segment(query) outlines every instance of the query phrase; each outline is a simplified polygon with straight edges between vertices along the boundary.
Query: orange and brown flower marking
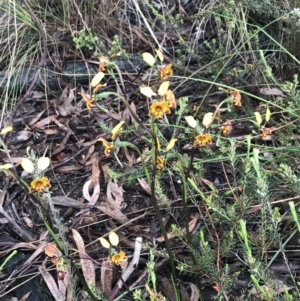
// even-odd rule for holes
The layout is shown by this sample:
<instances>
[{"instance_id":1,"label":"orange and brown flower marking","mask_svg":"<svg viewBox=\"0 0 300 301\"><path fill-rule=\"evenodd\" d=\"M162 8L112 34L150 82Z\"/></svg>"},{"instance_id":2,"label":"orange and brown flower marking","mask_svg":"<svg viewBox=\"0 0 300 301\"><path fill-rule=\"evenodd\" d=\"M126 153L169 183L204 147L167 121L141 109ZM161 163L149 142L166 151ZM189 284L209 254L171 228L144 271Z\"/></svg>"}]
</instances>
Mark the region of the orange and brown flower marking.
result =
<instances>
[{"instance_id":1,"label":"orange and brown flower marking","mask_svg":"<svg viewBox=\"0 0 300 301\"><path fill-rule=\"evenodd\" d=\"M154 116L156 118L163 118L163 115L164 113L169 114L171 113L168 103L169 102L163 101L159 102L155 102L151 105L150 110L149 116Z\"/></svg>"},{"instance_id":2,"label":"orange and brown flower marking","mask_svg":"<svg viewBox=\"0 0 300 301\"><path fill-rule=\"evenodd\" d=\"M164 96L164 97L168 104L169 108L174 109L176 109L177 105L174 93L170 90L168 90Z\"/></svg>"},{"instance_id":3,"label":"orange and brown flower marking","mask_svg":"<svg viewBox=\"0 0 300 301\"><path fill-rule=\"evenodd\" d=\"M30 187L29 193L31 193L35 191L39 193L41 193L45 191L46 189L51 188L51 185L48 178L46 177L41 177L43 178L35 179L31 182Z\"/></svg>"},{"instance_id":4,"label":"orange and brown flower marking","mask_svg":"<svg viewBox=\"0 0 300 301\"><path fill-rule=\"evenodd\" d=\"M100 56L99 59L99 72L105 72L107 68L107 63L109 62L109 58L106 56Z\"/></svg>"},{"instance_id":5,"label":"orange and brown flower marking","mask_svg":"<svg viewBox=\"0 0 300 301\"><path fill-rule=\"evenodd\" d=\"M110 143L103 138L100 138L97 140L103 143L104 151L105 155L108 157L114 148L114 145Z\"/></svg>"},{"instance_id":6,"label":"orange and brown flower marking","mask_svg":"<svg viewBox=\"0 0 300 301\"><path fill-rule=\"evenodd\" d=\"M266 140L268 135L271 135L274 130L274 128L262 128L261 131L261 138L262 140Z\"/></svg>"},{"instance_id":7,"label":"orange and brown flower marking","mask_svg":"<svg viewBox=\"0 0 300 301\"><path fill-rule=\"evenodd\" d=\"M167 65L166 65L160 68L159 73L160 71L160 77L163 81L164 80L168 79L169 76L173 74L172 65L173 64L169 64Z\"/></svg>"},{"instance_id":8,"label":"orange and brown flower marking","mask_svg":"<svg viewBox=\"0 0 300 301\"><path fill-rule=\"evenodd\" d=\"M116 254L111 257L111 262L116 265L118 266L122 264L122 261L127 259L127 257L125 253L126 252L121 251L120 252Z\"/></svg>"},{"instance_id":9,"label":"orange and brown flower marking","mask_svg":"<svg viewBox=\"0 0 300 301\"><path fill-rule=\"evenodd\" d=\"M84 93L77 93L80 94L85 101L86 103L87 109L90 110L92 109L92 106L95 102L95 98L88 94Z\"/></svg>"},{"instance_id":10,"label":"orange and brown flower marking","mask_svg":"<svg viewBox=\"0 0 300 301\"><path fill-rule=\"evenodd\" d=\"M195 137L194 146L198 146L200 147L205 146L209 144L212 144L212 140L211 139L210 134L206 133L204 134L200 134Z\"/></svg>"},{"instance_id":11,"label":"orange and brown flower marking","mask_svg":"<svg viewBox=\"0 0 300 301\"><path fill-rule=\"evenodd\" d=\"M162 170L164 167L165 162L164 158L158 156L157 158L156 165L157 169Z\"/></svg>"},{"instance_id":12,"label":"orange and brown flower marking","mask_svg":"<svg viewBox=\"0 0 300 301\"><path fill-rule=\"evenodd\" d=\"M231 91L230 94L230 98L233 99L233 104L236 106L241 107L242 103L241 105L241 96L239 92L240 91L235 90L233 91Z\"/></svg>"},{"instance_id":13,"label":"orange and brown flower marking","mask_svg":"<svg viewBox=\"0 0 300 301\"><path fill-rule=\"evenodd\" d=\"M231 130L231 121L229 120L227 121L221 125L220 129L222 133L224 136L228 136Z\"/></svg>"}]
</instances>

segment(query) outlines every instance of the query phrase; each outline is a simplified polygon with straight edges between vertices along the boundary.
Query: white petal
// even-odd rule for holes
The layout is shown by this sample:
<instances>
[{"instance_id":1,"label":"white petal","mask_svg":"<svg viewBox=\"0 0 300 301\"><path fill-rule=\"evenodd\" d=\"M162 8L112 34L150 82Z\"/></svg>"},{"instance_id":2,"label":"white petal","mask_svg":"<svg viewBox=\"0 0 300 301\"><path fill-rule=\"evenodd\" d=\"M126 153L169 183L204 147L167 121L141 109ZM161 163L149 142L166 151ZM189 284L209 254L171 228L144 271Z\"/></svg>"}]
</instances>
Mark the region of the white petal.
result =
<instances>
[{"instance_id":1,"label":"white petal","mask_svg":"<svg viewBox=\"0 0 300 301\"><path fill-rule=\"evenodd\" d=\"M148 65L153 66L155 63L155 59L153 55L147 52L144 52L142 55L143 59Z\"/></svg>"},{"instance_id":2,"label":"white petal","mask_svg":"<svg viewBox=\"0 0 300 301\"><path fill-rule=\"evenodd\" d=\"M169 88L170 82L171 81L166 81L162 83L159 88L158 93L160 96L164 96L167 92Z\"/></svg>"},{"instance_id":3,"label":"white petal","mask_svg":"<svg viewBox=\"0 0 300 301\"><path fill-rule=\"evenodd\" d=\"M104 248L109 249L110 249L110 244L105 238L101 237L99 239L100 243Z\"/></svg>"},{"instance_id":4,"label":"white petal","mask_svg":"<svg viewBox=\"0 0 300 301\"><path fill-rule=\"evenodd\" d=\"M117 234L113 231L112 230L109 234L109 240L111 244L111 245L116 246L119 244L119 238Z\"/></svg>"},{"instance_id":5,"label":"white petal","mask_svg":"<svg viewBox=\"0 0 300 301\"><path fill-rule=\"evenodd\" d=\"M50 158L46 157L40 157L38 160L37 165L39 170L42 171L46 170L49 167L50 163Z\"/></svg>"},{"instance_id":6,"label":"white petal","mask_svg":"<svg viewBox=\"0 0 300 301\"><path fill-rule=\"evenodd\" d=\"M262 118L260 113L258 112L254 112L254 114L256 118L256 120L259 126L260 126L262 122Z\"/></svg>"},{"instance_id":7,"label":"white petal","mask_svg":"<svg viewBox=\"0 0 300 301\"><path fill-rule=\"evenodd\" d=\"M156 94L152 89L151 87L147 86L141 86L140 88L140 92L147 97L151 98L151 97L156 95Z\"/></svg>"},{"instance_id":8,"label":"white petal","mask_svg":"<svg viewBox=\"0 0 300 301\"><path fill-rule=\"evenodd\" d=\"M101 81L104 77L106 75L102 72L98 72L93 78L91 82L91 86L94 87L96 87Z\"/></svg>"},{"instance_id":9,"label":"white petal","mask_svg":"<svg viewBox=\"0 0 300 301\"><path fill-rule=\"evenodd\" d=\"M186 121L190 127L194 128L196 127L198 123L197 122L194 118L193 116L186 116L184 117Z\"/></svg>"},{"instance_id":10,"label":"white petal","mask_svg":"<svg viewBox=\"0 0 300 301\"><path fill-rule=\"evenodd\" d=\"M156 53L160 61L163 62L164 61L164 57L162 52L159 50L155 50Z\"/></svg>"},{"instance_id":11,"label":"white petal","mask_svg":"<svg viewBox=\"0 0 300 301\"><path fill-rule=\"evenodd\" d=\"M268 122L269 121L271 116L271 112L269 108L270 107L267 107L266 114L266 122Z\"/></svg>"},{"instance_id":12,"label":"white petal","mask_svg":"<svg viewBox=\"0 0 300 301\"><path fill-rule=\"evenodd\" d=\"M34 167L33 163L30 159L26 158L23 158L21 162L21 165L24 170L28 173L33 173L34 171Z\"/></svg>"},{"instance_id":13,"label":"white petal","mask_svg":"<svg viewBox=\"0 0 300 301\"><path fill-rule=\"evenodd\" d=\"M205 127L209 127L213 121L213 115L215 115L211 112L207 113L204 116L202 123Z\"/></svg>"}]
</instances>

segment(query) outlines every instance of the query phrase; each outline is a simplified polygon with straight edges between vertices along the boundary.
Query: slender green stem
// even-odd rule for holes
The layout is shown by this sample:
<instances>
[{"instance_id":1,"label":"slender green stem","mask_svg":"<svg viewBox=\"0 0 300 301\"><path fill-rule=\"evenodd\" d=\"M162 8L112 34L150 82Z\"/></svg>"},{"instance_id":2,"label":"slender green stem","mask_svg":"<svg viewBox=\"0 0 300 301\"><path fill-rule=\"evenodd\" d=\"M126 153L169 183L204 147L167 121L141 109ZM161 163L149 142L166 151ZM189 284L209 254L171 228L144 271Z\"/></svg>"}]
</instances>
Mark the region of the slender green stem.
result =
<instances>
[{"instance_id":1,"label":"slender green stem","mask_svg":"<svg viewBox=\"0 0 300 301\"><path fill-rule=\"evenodd\" d=\"M4 261L1 265L0 267L0 271L2 271L4 267L10 259L18 253L17 250L15 250L10 254L9 255Z\"/></svg>"},{"instance_id":2,"label":"slender green stem","mask_svg":"<svg viewBox=\"0 0 300 301\"><path fill-rule=\"evenodd\" d=\"M156 195L155 187L156 177L156 165L158 154L157 143L157 139L155 134L156 130L156 124L151 120L152 137L154 137L153 144L155 147L153 151L153 168L150 187L151 187L151 196L152 204L155 210L163 236L165 241L166 247L170 262L171 268L171 273L172 283L174 291L176 298L176 300L180 300L179 295L178 289L176 283L176 279L177 279L176 275L175 264L169 240L165 226L162 217L157 200Z\"/></svg>"}]
</instances>

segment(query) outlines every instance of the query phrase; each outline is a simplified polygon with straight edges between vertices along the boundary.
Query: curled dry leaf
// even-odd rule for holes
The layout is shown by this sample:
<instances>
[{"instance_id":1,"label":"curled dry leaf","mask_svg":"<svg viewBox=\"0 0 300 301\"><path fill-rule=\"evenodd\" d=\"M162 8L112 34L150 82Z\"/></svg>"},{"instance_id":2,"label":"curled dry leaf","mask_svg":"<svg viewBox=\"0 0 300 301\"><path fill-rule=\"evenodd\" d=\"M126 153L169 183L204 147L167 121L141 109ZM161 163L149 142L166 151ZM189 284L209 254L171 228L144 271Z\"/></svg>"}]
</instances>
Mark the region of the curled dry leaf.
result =
<instances>
[{"instance_id":1,"label":"curled dry leaf","mask_svg":"<svg viewBox=\"0 0 300 301\"><path fill-rule=\"evenodd\" d=\"M40 119L43 114L44 114L45 110L43 110L37 114L29 123L30 126L32 126Z\"/></svg>"},{"instance_id":2,"label":"curled dry leaf","mask_svg":"<svg viewBox=\"0 0 300 301\"><path fill-rule=\"evenodd\" d=\"M80 208L86 208L87 206L87 204L80 203L80 202L72 198L68 197L61 195L63 196L53 196L51 199L53 204L67 207Z\"/></svg>"},{"instance_id":3,"label":"curled dry leaf","mask_svg":"<svg viewBox=\"0 0 300 301\"><path fill-rule=\"evenodd\" d=\"M45 126L46 125L48 125L56 119L57 117L56 115L53 115L49 116L40 121L32 126L32 128L41 128Z\"/></svg>"},{"instance_id":4,"label":"curled dry leaf","mask_svg":"<svg viewBox=\"0 0 300 301\"><path fill-rule=\"evenodd\" d=\"M113 205L108 200L108 205L106 206L95 206L94 208L98 209L107 215L111 217L116 220L122 224L127 223L128 221L127 217L118 209L113 207Z\"/></svg>"},{"instance_id":5,"label":"curled dry leaf","mask_svg":"<svg viewBox=\"0 0 300 301\"><path fill-rule=\"evenodd\" d=\"M2 251L0 251L0 257L4 256L14 250L19 249L20 249L37 250L37 246L34 245L30 243L17 243L13 245L13 246ZM5 219L0 219L0 224L4 222L1 221Z\"/></svg>"},{"instance_id":6,"label":"curled dry leaf","mask_svg":"<svg viewBox=\"0 0 300 301\"><path fill-rule=\"evenodd\" d=\"M93 181L89 180L84 184L83 189L83 197L88 201L90 206L94 206L96 203L99 197L100 193L100 186L98 183L96 186L92 186L93 190L93 192L91 196L90 193L90 189L92 182Z\"/></svg>"},{"instance_id":7,"label":"curled dry leaf","mask_svg":"<svg viewBox=\"0 0 300 301\"><path fill-rule=\"evenodd\" d=\"M83 189L83 194L84 198L88 201L90 206L94 206L96 203L99 197L100 193L100 178L99 159L99 155L95 156L92 165L92 174L90 180L89 180L84 184ZM90 188L94 189L93 190L93 194L91 196L90 193Z\"/></svg>"},{"instance_id":8,"label":"curled dry leaf","mask_svg":"<svg viewBox=\"0 0 300 301\"><path fill-rule=\"evenodd\" d=\"M107 185L107 190L106 194L109 200L112 201L115 207L115 208L120 209L123 207L124 198L123 195L124 190L123 192L122 186L119 186L116 181L114 178L114 180L110 179Z\"/></svg>"},{"instance_id":9,"label":"curled dry leaf","mask_svg":"<svg viewBox=\"0 0 300 301\"><path fill-rule=\"evenodd\" d=\"M127 161L128 159L128 164L127 162L128 168L129 168L133 167L135 159L134 161L134 154L129 151L127 147L125 147L123 148Z\"/></svg>"},{"instance_id":10,"label":"curled dry leaf","mask_svg":"<svg viewBox=\"0 0 300 301\"><path fill-rule=\"evenodd\" d=\"M188 283L190 287L191 293L190 297L190 301L196 301L200 300L200 295L199 290L196 285L192 283Z\"/></svg>"},{"instance_id":11,"label":"curled dry leaf","mask_svg":"<svg viewBox=\"0 0 300 301\"><path fill-rule=\"evenodd\" d=\"M40 272L50 291L55 300L65 300L65 299L64 295L60 292L55 280L49 272L47 272L45 267L39 267L39 272Z\"/></svg>"},{"instance_id":12,"label":"curled dry leaf","mask_svg":"<svg viewBox=\"0 0 300 301\"><path fill-rule=\"evenodd\" d=\"M86 162L91 158L94 153L95 149L95 145L91 145L85 157L85 162Z\"/></svg>"},{"instance_id":13,"label":"curled dry leaf","mask_svg":"<svg viewBox=\"0 0 300 301\"><path fill-rule=\"evenodd\" d=\"M95 271L94 266L92 261L88 259L86 259L86 254L84 242L80 234L76 230L72 229L72 231L73 237L79 253L80 260L80 264L86 281L91 287L95 287Z\"/></svg>"},{"instance_id":14,"label":"curled dry leaf","mask_svg":"<svg viewBox=\"0 0 300 301\"><path fill-rule=\"evenodd\" d=\"M146 181L145 179L141 179L139 178L137 179L142 188L150 195L152 194L151 191L151 189L149 185Z\"/></svg>"},{"instance_id":15,"label":"curled dry leaf","mask_svg":"<svg viewBox=\"0 0 300 301\"><path fill-rule=\"evenodd\" d=\"M108 298L110 294L112 289L113 277L113 268L111 263L109 259L108 261L104 261L101 266L101 290L104 295Z\"/></svg>"},{"instance_id":16,"label":"curled dry leaf","mask_svg":"<svg viewBox=\"0 0 300 301\"><path fill-rule=\"evenodd\" d=\"M161 285L163 289L164 295L169 300L175 300L174 288L173 287L171 280L165 277L162 277L161 280ZM182 290L180 290L181 296L182 294ZM184 300L189 300L187 299L181 299Z\"/></svg>"},{"instance_id":17,"label":"curled dry leaf","mask_svg":"<svg viewBox=\"0 0 300 301\"><path fill-rule=\"evenodd\" d=\"M69 271L64 272L64 278L62 280L58 281L58 288L60 292L63 296L66 296L67 293L68 295L65 300L71 300L72 292L72 290L67 288L69 287L68 284L70 280L71 274L72 276L71 269L69 269ZM69 299L68 298L69 295Z\"/></svg>"}]
</instances>

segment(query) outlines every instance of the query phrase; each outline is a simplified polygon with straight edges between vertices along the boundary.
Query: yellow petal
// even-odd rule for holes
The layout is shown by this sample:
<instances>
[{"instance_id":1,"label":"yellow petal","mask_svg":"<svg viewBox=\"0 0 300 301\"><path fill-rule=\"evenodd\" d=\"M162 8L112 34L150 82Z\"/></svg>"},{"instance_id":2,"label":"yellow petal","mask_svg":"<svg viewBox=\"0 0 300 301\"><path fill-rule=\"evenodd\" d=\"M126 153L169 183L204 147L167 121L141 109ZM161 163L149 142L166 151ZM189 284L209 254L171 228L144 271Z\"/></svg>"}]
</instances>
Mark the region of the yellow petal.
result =
<instances>
[{"instance_id":1,"label":"yellow petal","mask_svg":"<svg viewBox=\"0 0 300 301\"><path fill-rule=\"evenodd\" d=\"M7 127L2 129L0 133L0 135L3 135L13 130L12 126L7 126Z\"/></svg>"},{"instance_id":2,"label":"yellow petal","mask_svg":"<svg viewBox=\"0 0 300 301\"><path fill-rule=\"evenodd\" d=\"M155 50L156 53L160 61L163 62L164 61L164 57L162 52L159 50Z\"/></svg>"},{"instance_id":3,"label":"yellow petal","mask_svg":"<svg viewBox=\"0 0 300 301\"><path fill-rule=\"evenodd\" d=\"M161 146L160 142L158 138L156 138L157 146L157 150L160 151L161 150Z\"/></svg>"},{"instance_id":4,"label":"yellow petal","mask_svg":"<svg viewBox=\"0 0 300 301\"><path fill-rule=\"evenodd\" d=\"M49 167L50 163L50 158L46 157L40 157L38 160L37 165L39 170L42 171L46 170Z\"/></svg>"},{"instance_id":5,"label":"yellow petal","mask_svg":"<svg viewBox=\"0 0 300 301\"><path fill-rule=\"evenodd\" d=\"M158 93L160 96L164 96L169 88L170 82L171 81L166 81L162 83L159 88Z\"/></svg>"},{"instance_id":6,"label":"yellow petal","mask_svg":"<svg viewBox=\"0 0 300 301\"><path fill-rule=\"evenodd\" d=\"M102 142L104 147L107 148L110 146L109 142L103 138L99 138L98 141Z\"/></svg>"},{"instance_id":7,"label":"yellow petal","mask_svg":"<svg viewBox=\"0 0 300 301\"><path fill-rule=\"evenodd\" d=\"M262 122L262 118L260 113L258 112L254 112L254 114L256 118L256 120L259 126L260 126Z\"/></svg>"},{"instance_id":8,"label":"yellow petal","mask_svg":"<svg viewBox=\"0 0 300 301\"><path fill-rule=\"evenodd\" d=\"M140 88L140 92L147 97L151 98L151 97L156 95L156 94L152 89L151 87L147 86L141 86Z\"/></svg>"},{"instance_id":9,"label":"yellow petal","mask_svg":"<svg viewBox=\"0 0 300 301\"><path fill-rule=\"evenodd\" d=\"M21 162L21 165L24 170L28 173L33 173L34 171L34 166L32 161L27 158L23 158Z\"/></svg>"},{"instance_id":10,"label":"yellow petal","mask_svg":"<svg viewBox=\"0 0 300 301\"><path fill-rule=\"evenodd\" d=\"M111 134L112 132L112 140L116 140L116 138L117 138L120 131L122 127L125 122L123 121L122 121L119 123L113 128Z\"/></svg>"},{"instance_id":11,"label":"yellow petal","mask_svg":"<svg viewBox=\"0 0 300 301\"><path fill-rule=\"evenodd\" d=\"M94 95L96 93L104 87L106 87L106 84L97 84L93 90Z\"/></svg>"},{"instance_id":12,"label":"yellow petal","mask_svg":"<svg viewBox=\"0 0 300 301\"><path fill-rule=\"evenodd\" d=\"M144 52L142 55L143 59L148 65L153 66L155 63L155 59L153 55L147 52Z\"/></svg>"},{"instance_id":13,"label":"yellow petal","mask_svg":"<svg viewBox=\"0 0 300 301\"><path fill-rule=\"evenodd\" d=\"M269 107L267 107L266 111L266 115L265 119L266 117L266 122L268 122L270 120L271 114Z\"/></svg>"},{"instance_id":14,"label":"yellow petal","mask_svg":"<svg viewBox=\"0 0 300 301\"><path fill-rule=\"evenodd\" d=\"M100 243L104 248L109 249L110 249L110 244L105 238L101 237L99 239Z\"/></svg>"},{"instance_id":15,"label":"yellow petal","mask_svg":"<svg viewBox=\"0 0 300 301\"><path fill-rule=\"evenodd\" d=\"M111 244L111 245L116 246L119 244L119 238L117 234L113 231L112 230L109 234L109 240Z\"/></svg>"},{"instance_id":16,"label":"yellow petal","mask_svg":"<svg viewBox=\"0 0 300 301\"><path fill-rule=\"evenodd\" d=\"M9 163L2 165L0 165L0 170L7 170L13 167L13 165Z\"/></svg>"},{"instance_id":17,"label":"yellow petal","mask_svg":"<svg viewBox=\"0 0 300 301\"><path fill-rule=\"evenodd\" d=\"M207 113L204 116L202 123L205 127L209 127L213 121L213 115L215 115L211 112Z\"/></svg>"},{"instance_id":18,"label":"yellow petal","mask_svg":"<svg viewBox=\"0 0 300 301\"><path fill-rule=\"evenodd\" d=\"M172 138L166 148L166 151L168 151L174 147L175 143L178 139Z\"/></svg>"},{"instance_id":19,"label":"yellow petal","mask_svg":"<svg viewBox=\"0 0 300 301\"><path fill-rule=\"evenodd\" d=\"M91 102L93 99L91 95L84 93L79 93L81 92L77 93L82 96L83 99L87 102Z\"/></svg>"},{"instance_id":20,"label":"yellow petal","mask_svg":"<svg viewBox=\"0 0 300 301\"><path fill-rule=\"evenodd\" d=\"M193 116L186 116L184 117L186 121L190 127L194 128L196 127L198 123L197 122L194 118Z\"/></svg>"},{"instance_id":21,"label":"yellow petal","mask_svg":"<svg viewBox=\"0 0 300 301\"><path fill-rule=\"evenodd\" d=\"M94 87L96 87L101 81L104 77L106 75L102 72L98 72L93 78L91 82L91 86Z\"/></svg>"}]
</instances>

